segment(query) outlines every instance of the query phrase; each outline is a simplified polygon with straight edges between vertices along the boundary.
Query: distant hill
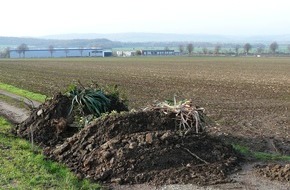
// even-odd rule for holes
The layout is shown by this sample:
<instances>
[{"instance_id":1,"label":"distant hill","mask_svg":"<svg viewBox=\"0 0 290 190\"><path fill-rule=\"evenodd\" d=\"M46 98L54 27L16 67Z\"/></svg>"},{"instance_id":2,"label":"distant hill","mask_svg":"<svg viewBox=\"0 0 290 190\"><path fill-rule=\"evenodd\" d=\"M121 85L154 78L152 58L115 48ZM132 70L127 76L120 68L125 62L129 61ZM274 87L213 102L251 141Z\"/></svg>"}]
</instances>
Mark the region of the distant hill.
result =
<instances>
[{"instance_id":1,"label":"distant hill","mask_svg":"<svg viewBox=\"0 0 290 190\"><path fill-rule=\"evenodd\" d=\"M254 43L270 43L274 41L285 43L290 42L290 34L286 35L270 35L248 36L234 36L220 35L198 34L181 34L159 33L118 33L104 34L88 33L86 34L66 34L54 35L44 36L41 38L50 39L94 39L103 38L108 39L113 41L128 42L203 42L218 43L216 42L223 43L247 43L245 42Z\"/></svg>"},{"instance_id":2,"label":"distant hill","mask_svg":"<svg viewBox=\"0 0 290 190\"><path fill-rule=\"evenodd\" d=\"M105 48L124 48L131 49L143 47L148 48L173 47L177 47L182 44L194 43L194 47L214 47L218 43L222 44L225 47L234 48L236 44L252 43L253 45L261 43L268 45L274 41L276 41L280 44L290 44L290 35L264 36L234 36L212 35L190 34L172 34L150 33L117 33L115 34L68 34L45 36L40 38L24 37L0 37L0 49L6 47L15 48L23 43L27 44L31 50L31 48L48 48L51 44L56 48L63 48L67 47L72 48L86 47L88 48L92 47Z\"/></svg>"},{"instance_id":3,"label":"distant hill","mask_svg":"<svg viewBox=\"0 0 290 190\"><path fill-rule=\"evenodd\" d=\"M43 48L47 48L51 45L52 45L56 48L60 48L69 47L73 48L84 47L92 47L111 48L120 45L120 43L118 42L114 42L110 40L106 39L54 39L46 39L36 38L16 37L0 37L0 46L5 47L15 48L21 44L24 43L28 45L30 47Z\"/></svg>"}]
</instances>

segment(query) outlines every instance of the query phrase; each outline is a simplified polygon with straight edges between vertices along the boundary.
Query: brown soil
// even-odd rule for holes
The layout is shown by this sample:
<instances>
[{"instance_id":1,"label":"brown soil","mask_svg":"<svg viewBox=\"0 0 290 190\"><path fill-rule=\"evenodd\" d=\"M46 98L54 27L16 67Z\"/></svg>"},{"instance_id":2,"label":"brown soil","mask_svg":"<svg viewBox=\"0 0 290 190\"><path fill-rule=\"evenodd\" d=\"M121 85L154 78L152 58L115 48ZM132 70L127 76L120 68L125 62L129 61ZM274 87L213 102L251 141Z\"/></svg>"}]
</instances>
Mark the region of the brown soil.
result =
<instances>
[{"instance_id":1,"label":"brown soil","mask_svg":"<svg viewBox=\"0 0 290 190\"><path fill-rule=\"evenodd\" d=\"M226 145L217 139L206 135L199 135L193 134L181 135L175 129L173 117L159 112L145 112L129 113L121 115L109 116L99 120L83 129L79 133L68 139L61 145L47 152L51 157L66 164L81 177L84 177L105 183L109 183L114 182L122 184L130 184L143 183L147 182L157 184L187 183L202 184L209 184L225 182L228 174L238 169L238 156L231 146Z\"/></svg>"},{"instance_id":2,"label":"brown soil","mask_svg":"<svg viewBox=\"0 0 290 190\"><path fill-rule=\"evenodd\" d=\"M235 152L231 146L225 144L218 139L205 134L197 134L190 132L185 135L176 129L175 122L175 114L166 114L160 111L134 112L130 113L126 112L119 114L110 114L99 119L79 131L74 128L69 127L70 120L67 116L69 109L69 101L66 97L59 94L36 109L29 118L17 127L17 134L22 137L30 139L32 130L35 142L45 147L44 153L49 157L65 164L81 178L87 178L104 183L133 184L147 183L158 184L191 183L205 185L228 182L227 175L239 169L239 155Z\"/></svg>"},{"instance_id":3,"label":"brown soil","mask_svg":"<svg viewBox=\"0 0 290 190\"><path fill-rule=\"evenodd\" d=\"M272 180L276 180L284 182L290 182L290 164L283 165L279 164L270 164L268 165L259 165L255 166L255 170L257 174L263 177L264 177L268 178Z\"/></svg>"},{"instance_id":4,"label":"brown soil","mask_svg":"<svg viewBox=\"0 0 290 190\"><path fill-rule=\"evenodd\" d=\"M14 132L19 136L27 139L31 140L31 135L33 132L33 141L40 145L45 146L55 146L55 145L63 142L66 138L71 136L79 130L76 128L71 128L68 130L65 129L68 127L68 123L70 123L72 119L69 117L67 117L70 107L70 100L65 96L58 94L52 99L47 101L32 112L29 117L24 121L18 125Z\"/></svg>"}]
</instances>

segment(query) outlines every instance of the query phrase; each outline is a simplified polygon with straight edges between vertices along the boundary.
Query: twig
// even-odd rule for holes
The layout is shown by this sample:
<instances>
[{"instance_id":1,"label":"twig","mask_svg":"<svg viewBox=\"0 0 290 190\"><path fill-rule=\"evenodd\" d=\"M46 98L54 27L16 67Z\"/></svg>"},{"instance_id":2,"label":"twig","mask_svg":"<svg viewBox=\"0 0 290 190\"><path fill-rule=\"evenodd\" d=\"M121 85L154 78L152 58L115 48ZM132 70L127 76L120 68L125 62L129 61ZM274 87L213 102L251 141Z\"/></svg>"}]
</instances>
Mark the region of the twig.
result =
<instances>
[{"instance_id":1,"label":"twig","mask_svg":"<svg viewBox=\"0 0 290 190\"><path fill-rule=\"evenodd\" d=\"M275 144L274 140L270 139L270 142L273 147L278 154L282 154L281 153Z\"/></svg>"},{"instance_id":2,"label":"twig","mask_svg":"<svg viewBox=\"0 0 290 190\"><path fill-rule=\"evenodd\" d=\"M30 110L34 110L36 108L32 100L28 98L26 98L31 103L31 105L29 105L27 104L30 109ZM23 100L24 101L24 100ZM25 103L25 102L24 102Z\"/></svg>"},{"instance_id":3,"label":"twig","mask_svg":"<svg viewBox=\"0 0 290 190\"><path fill-rule=\"evenodd\" d=\"M189 149L183 147L184 151L185 150L190 154L199 160L205 163L205 164L209 164L210 163L202 159L198 156L190 151Z\"/></svg>"},{"instance_id":4,"label":"twig","mask_svg":"<svg viewBox=\"0 0 290 190\"><path fill-rule=\"evenodd\" d=\"M31 124L30 129L31 135L31 139L32 151L34 151L34 142L33 129Z\"/></svg>"}]
</instances>

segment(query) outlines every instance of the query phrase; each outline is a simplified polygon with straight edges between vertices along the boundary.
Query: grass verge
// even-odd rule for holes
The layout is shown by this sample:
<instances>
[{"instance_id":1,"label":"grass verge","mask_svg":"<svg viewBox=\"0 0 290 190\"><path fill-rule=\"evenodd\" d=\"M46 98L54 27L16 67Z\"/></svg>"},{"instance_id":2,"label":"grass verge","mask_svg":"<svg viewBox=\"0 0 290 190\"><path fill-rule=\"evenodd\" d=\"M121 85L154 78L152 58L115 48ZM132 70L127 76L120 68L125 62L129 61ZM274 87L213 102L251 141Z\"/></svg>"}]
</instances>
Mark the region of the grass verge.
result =
<instances>
[{"instance_id":1,"label":"grass verge","mask_svg":"<svg viewBox=\"0 0 290 190\"><path fill-rule=\"evenodd\" d=\"M98 184L89 182L88 180L78 180L77 177L64 166L58 163L46 160L44 156L40 154L37 154L32 151L30 143L28 141L12 136L9 131L11 126L4 118L0 117L0 189L72 189L70 190L79 189L100 189L100 186ZM37 150L40 152L40 149Z\"/></svg>"},{"instance_id":2,"label":"grass verge","mask_svg":"<svg viewBox=\"0 0 290 190\"><path fill-rule=\"evenodd\" d=\"M1 89L14 94L25 97L29 99L34 100L40 102L44 102L46 98L46 96L41 94L32 92L22 89L16 87L8 84L2 83L0 81L0 89Z\"/></svg>"},{"instance_id":3,"label":"grass verge","mask_svg":"<svg viewBox=\"0 0 290 190\"><path fill-rule=\"evenodd\" d=\"M278 154L274 154L261 152L256 152L252 151L247 147L236 144L232 145L236 151L240 152L243 155L247 157L251 157L261 161L290 161L290 156L282 155Z\"/></svg>"}]
</instances>

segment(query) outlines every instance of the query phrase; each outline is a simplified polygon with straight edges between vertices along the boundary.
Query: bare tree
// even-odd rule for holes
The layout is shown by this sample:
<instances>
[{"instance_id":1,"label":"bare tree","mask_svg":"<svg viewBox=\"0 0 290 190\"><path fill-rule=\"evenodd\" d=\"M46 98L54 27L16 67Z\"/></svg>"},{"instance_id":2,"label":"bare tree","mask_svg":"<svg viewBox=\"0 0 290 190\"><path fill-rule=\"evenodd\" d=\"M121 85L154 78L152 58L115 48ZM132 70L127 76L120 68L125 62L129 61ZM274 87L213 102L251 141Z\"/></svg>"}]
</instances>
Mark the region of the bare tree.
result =
<instances>
[{"instance_id":1,"label":"bare tree","mask_svg":"<svg viewBox=\"0 0 290 190\"><path fill-rule=\"evenodd\" d=\"M205 56L208 52L208 49L205 47L201 49L203 50L202 51Z\"/></svg>"},{"instance_id":2,"label":"bare tree","mask_svg":"<svg viewBox=\"0 0 290 190\"><path fill-rule=\"evenodd\" d=\"M257 47L257 53L260 54L264 52L265 46L264 44L258 44Z\"/></svg>"},{"instance_id":3,"label":"bare tree","mask_svg":"<svg viewBox=\"0 0 290 190\"><path fill-rule=\"evenodd\" d=\"M193 54L192 53L194 49L194 47L192 43L189 43L187 46L187 50L189 54Z\"/></svg>"},{"instance_id":4,"label":"bare tree","mask_svg":"<svg viewBox=\"0 0 290 190\"><path fill-rule=\"evenodd\" d=\"M179 49L181 55L182 54L184 53L184 45L179 45Z\"/></svg>"},{"instance_id":5,"label":"bare tree","mask_svg":"<svg viewBox=\"0 0 290 190\"><path fill-rule=\"evenodd\" d=\"M79 50L82 58L83 55L84 47L82 45L80 48L79 46Z\"/></svg>"},{"instance_id":6,"label":"bare tree","mask_svg":"<svg viewBox=\"0 0 290 190\"><path fill-rule=\"evenodd\" d=\"M54 51L54 46L52 45L51 44L48 48L52 58L53 56L53 54L55 50Z\"/></svg>"},{"instance_id":7,"label":"bare tree","mask_svg":"<svg viewBox=\"0 0 290 190\"><path fill-rule=\"evenodd\" d=\"M20 59L22 51L19 47L19 45L16 49L17 52L19 56Z\"/></svg>"},{"instance_id":8,"label":"bare tree","mask_svg":"<svg viewBox=\"0 0 290 190\"><path fill-rule=\"evenodd\" d=\"M239 50L241 46L238 44L235 46L235 52L237 56L239 54Z\"/></svg>"},{"instance_id":9,"label":"bare tree","mask_svg":"<svg viewBox=\"0 0 290 190\"><path fill-rule=\"evenodd\" d=\"M64 51L66 55L66 58L69 52L69 49L67 48L65 48Z\"/></svg>"},{"instance_id":10,"label":"bare tree","mask_svg":"<svg viewBox=\"0 0 290 190\"><path fill-rule=\"evenodd\" d=\"M273 54L275 54L277 49L278 49L278 43L276 42L274 42L270 44L270 49Z\"/></svg>"},{"instance_id":11,"label":"bare tree","mask_svg":"<svg viewBox=\"0 0 290 190\"><path fill-rule=\"evenodd\" d=\"M25 52L30 49L28 48L27 44L23 43L17 47L17 51L19 54L19 58L22 52L24 59L25 57Z\"/></svg>"},{"instance_id":12,"label":"bare tree","mask_svg":"<svg viewBox=\"0 0 290 190\"><path fill-rule=\"evenodd\" d=\"M141 56L142 54L142 50L136 50L136 54L137 56Z\"/></svg>"},{"instance_id":13,"label":"bare tree","mask_svg":"<svg viewBox=\"0 0 290 190\"><path fill-rule=\"evenodd\" d=\"M6 47L3 51L2 53L2 57L5 58L10 58L10 47Z\"/></svg>"},{"instance_id":14,"label":"bare tree","mask_svg":"<svg viewBox=\"0 0 290 190\"><path fill-rule=\"evenodd\" d=\"M246 54L247 56L249 52L252 48L252 47L250 43L246 43L244 46L244 50Z\"/></svg>"},{"instance_id":15,"label":"bare tree","mask_svg":"<svg viewBox=\"0 0 290 190\"><path fill-rule=\"evenodd\" d=\"M217 54L215 55L219 54L221 47L221 45L220 44L216 44L214 48L214 54Z\"/></svg>"}]
</instances>

